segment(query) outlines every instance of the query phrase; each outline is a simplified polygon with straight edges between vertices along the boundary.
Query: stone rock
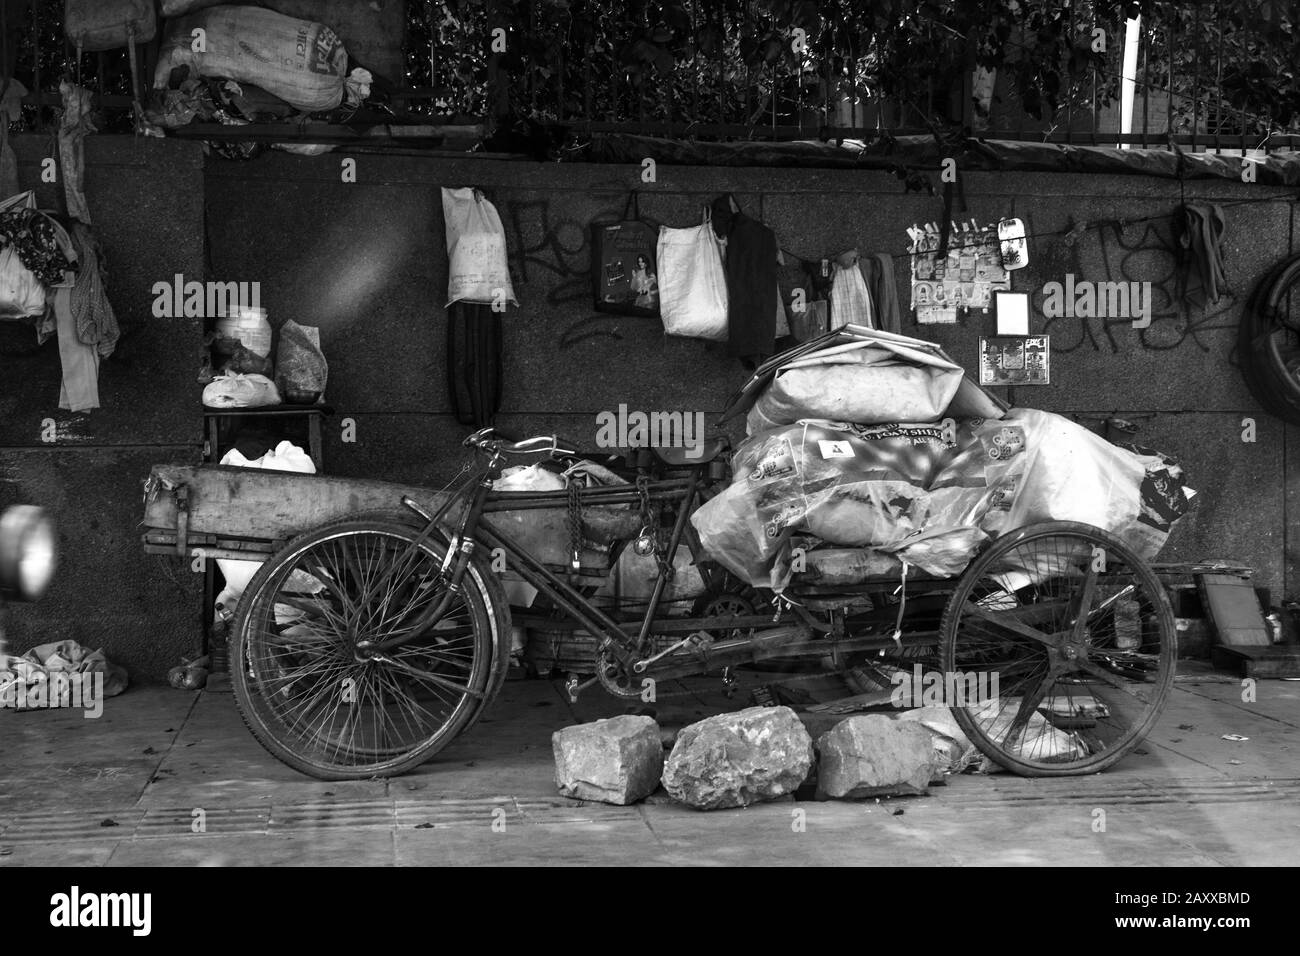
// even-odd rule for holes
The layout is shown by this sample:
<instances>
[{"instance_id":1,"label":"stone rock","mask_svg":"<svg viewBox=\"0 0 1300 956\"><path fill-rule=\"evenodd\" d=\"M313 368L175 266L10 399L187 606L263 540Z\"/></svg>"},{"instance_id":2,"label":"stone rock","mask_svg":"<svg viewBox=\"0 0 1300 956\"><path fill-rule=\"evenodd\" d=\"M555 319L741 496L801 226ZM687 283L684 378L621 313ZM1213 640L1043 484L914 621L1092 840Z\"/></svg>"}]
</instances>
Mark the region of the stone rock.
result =
<instances>
[{"instance_id":1,"label":"stone rock","mask_svg":"<svg viewBox=\"0 0 1300 956\"><path fill-rule=\"evenodd\" d=\"M851 716L818 739L817 746L820 756L817 796L835 799L853 799L876 796L926 793L937 763L929 730L919 723L898 721L883 715Z\"/></svg>"},{"instance_id":2,"label":"stone rock","mask_svg":"<svg viewBox=\"0 0 1300 956\"><path fill-rule=\"evenodd\" d=\"M932 748L935 752L937 761L932 784L943 781L945 773L961 773L969 767L980 764L982 756L957 723L948 706L926 706L900 712L894 716L894 720L918 723L930 731Z\"/></svg>"},{"instance_id":3,"label":"stone rock","mask_svg":"<svg viewBox=\"0 0 1300 956\"><path fill-rule=\"evenodd\" d=\"M813 741L791 708L760 706L715 716L687 726L681 731L664 767L663 784L668 793L680 802L697 809L716 809L745 806L790 795L805 781L814 763Z\"/></svg>"},{"instance_id":4,"label":"stone rock","mask_svg":"<svg viewBox=\"0 0 1300 956\"><path fill-rule=\"evenodd\" d=\"M664 752L657 723L651 717L626 715L568 727L554 733L552 739L557 787L562 795L579 799L623 805L629 804L648 796L658 787L664 761Z\"/></svg>"}]
</instances>

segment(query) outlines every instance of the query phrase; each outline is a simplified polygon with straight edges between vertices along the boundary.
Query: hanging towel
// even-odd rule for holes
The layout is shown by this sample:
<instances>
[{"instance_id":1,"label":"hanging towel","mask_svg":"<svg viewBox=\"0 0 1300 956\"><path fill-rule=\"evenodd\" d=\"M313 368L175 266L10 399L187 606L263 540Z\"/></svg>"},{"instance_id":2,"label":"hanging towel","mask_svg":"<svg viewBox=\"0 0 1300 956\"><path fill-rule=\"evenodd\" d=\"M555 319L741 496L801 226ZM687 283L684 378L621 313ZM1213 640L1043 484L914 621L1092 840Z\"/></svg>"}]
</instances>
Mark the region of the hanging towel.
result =
<instances>
[{"instance_id":1,"label":"hanging towel","mask_svg":"<svg viewBox=\"0 0 1300 956\"><path fill-rule=\"evenodd\" d=\"M1202 307L1208 304L1217 304L1226 287L1222 243L1225 221L1222 207L1216 204L1190 203L1184 206L1179 238L1179 289L1182 300L1189 306Z\"/></svg>"},{"instance_id":2,"label":"hanging towel","mask_svg":"<svg viewBox=\"0 0 1300 956\"><path fill-rule=\"evenodd\" d=\"M63 376L58 406L76 413L99 408L98 377L100 356L95 346L83 343L78 339L71 303L72 287L65 286L55 289L53 304Z\"/></svg>"},{"instance_id":3,"label":"hanging towel","mask_svg":"<svg viewBox=\"0 0 1300 956\"><path fill-rule=\"evenodd\" d=\"M832 330L851 324L874 328L872 302L862 272L858 267L859 253L854 248L835 257L832 268L833 272L830 305L830 325Z\"/></svg>"}]
</instances>

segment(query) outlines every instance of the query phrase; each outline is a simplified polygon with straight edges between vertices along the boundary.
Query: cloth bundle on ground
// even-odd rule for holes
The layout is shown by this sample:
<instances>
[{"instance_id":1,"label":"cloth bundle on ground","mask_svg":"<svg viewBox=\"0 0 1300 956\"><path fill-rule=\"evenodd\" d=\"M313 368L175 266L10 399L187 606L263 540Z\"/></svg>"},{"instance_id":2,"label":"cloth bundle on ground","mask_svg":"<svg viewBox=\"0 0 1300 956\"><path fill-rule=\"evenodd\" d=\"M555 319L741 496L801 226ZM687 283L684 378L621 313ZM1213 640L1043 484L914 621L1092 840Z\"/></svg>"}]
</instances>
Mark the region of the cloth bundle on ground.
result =
<instances>
[{"instance_id":1,"label":"cloth bundle on ground","mask_svg":"<svg viewBox=\"0 0 1300 956\"><path fill-rule=\"evenodd\" d=\"M8 689L16 683L22 683L30 700L32 688L39 684L48 684L52 674L104 674L102 696L107 697L117 696L127 688L128 676L125 668L109 661L102 650L91 651L72 639L36 646L20 657L6 655L0 652L0 700L6 701L13 693ZM65 702L53 701L50 705L54 706Z\"/></svg>"},{"instance_id":2,"label":"cloth bundle on ground","mask_svg":"<svg viewBox=\"0 0 1300 956\"><path fill-rule=\"evenodd\" d=\"M752 585L783 590L791 581L791 543L795 534L807 534L833 546L874 549L857 562L863 574L887 574L904 563L941 577L959 574L987 538L1041 520L1083 521L1116 534L1143 557L1153 557L1165 542L1171 524L1186 511L1192 495L1176 463L1155 453L1118 447L1063 417L1032 409L1012 409L1001 420L961 419L941 423L868 426L824 421L804 421L761 432L742 444L733 458L733 483L691 517L707 554ZM813 561L814 573L825 583L850 583L832 578L838 570ZM1052 573L1051 567L1023 568L1031 580Z\"/></svg>"}]
</instances>

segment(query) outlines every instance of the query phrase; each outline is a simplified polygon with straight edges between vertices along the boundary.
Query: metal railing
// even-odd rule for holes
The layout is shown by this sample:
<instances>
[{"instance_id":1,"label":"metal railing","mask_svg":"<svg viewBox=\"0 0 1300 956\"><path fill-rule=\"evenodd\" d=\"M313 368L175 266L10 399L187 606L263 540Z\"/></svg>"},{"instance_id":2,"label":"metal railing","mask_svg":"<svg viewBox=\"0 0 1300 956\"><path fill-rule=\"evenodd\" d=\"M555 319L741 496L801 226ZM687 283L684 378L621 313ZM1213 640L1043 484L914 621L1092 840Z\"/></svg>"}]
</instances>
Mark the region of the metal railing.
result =
<instances>
[{"instance_id":1,"label":"metal railing","mask_svg":"<svg viewBox=\"0 0 1300 956\"><path fill-rule=\"evenodd\" d=\"M797 56L787 52L792 33L773 20L744 22L727 13L739 1L678 0L680 48L675 55L652 41L651 4L631 0L620 8L633 13L599 25L597 50L580 18L596 0L573 0L563 16L551 0L527 0L512 7L514 19L500 36L493 25L494 3L477 5L462 3L463 19L449 25L442 3L419 4L426 18L412 18L407 40L407 72L387 94L387 109L359 113L356 126L391 118L395 122L471 129L523 120L576 133L622 132L699 139L866 139L962 129L989 139L1200 150L1278 150L1300 146L1300 129L1236 106L1225 84L1225 37L1244 35L1239 4L1224 0L1186 4L1185 22L1142 23L1130 131L1121 132L1119 96L1125 22L1118 15L1105 21L1078 3L1067 5L1070 35L1083 44L1100 28L1108 39L1106 50L1068 76L1058 110L1035 119L1002 69L997 76L986 112L975 103L971 69L934 62L931 76L909 96L889 95L874 70L878 57L870 36L839 36L832 47L826 30L809 35ZM49 45L61 46L63 69L98 94L101 107L129 118L133 77L125 50L78 56L36 0L28 44L3 56L6 67L31 78L35 89L49 87ZM52 119L60 97L47 89L27 97L26 126L39 129ZM151 87L159 40L143 45L134 80L143 91ZM753 66L752 43L782 36L779 54ZM214 138L260 136L255 130L202 128ZM967 39L942 23L926 29L958 44ZM1024 36L1007 39L1012 69ZM325 135L317 128L284 134L287 139Z\"/></svg>"}]
</instances>

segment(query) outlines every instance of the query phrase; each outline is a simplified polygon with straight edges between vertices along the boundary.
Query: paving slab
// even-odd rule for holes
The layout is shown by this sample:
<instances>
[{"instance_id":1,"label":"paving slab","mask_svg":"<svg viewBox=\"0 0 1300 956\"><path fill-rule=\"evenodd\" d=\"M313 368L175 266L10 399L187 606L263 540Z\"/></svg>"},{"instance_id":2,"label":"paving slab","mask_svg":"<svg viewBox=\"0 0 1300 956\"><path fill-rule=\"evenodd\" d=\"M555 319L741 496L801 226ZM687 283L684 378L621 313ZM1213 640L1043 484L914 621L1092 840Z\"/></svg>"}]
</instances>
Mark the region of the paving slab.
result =
<instances>
[{"instance_id":1,"label":"paving slab","mask_svg":"<svg viewBox=\"0 0 1300 956\"><path fill-rule=\"evenodd\" d=\"M250 737L230 695L144 685L106 702L102 718L88 721L69 711L0 714L6 757L0 769L0 867L43 865L493 865L1056 865L1135 866L1169 864L1228 866L1292 863L1300 843L1300 684L1260 680L1246 701L1240 682L1188 662L1157 726L1136 752L1102 775L1036 780L1001 774L951 777L928 796L860 801L779 801L736 810L699 812L674 804L661 794L633 807L611 807L563 798L556 793L549 735L561 726L648 708L669 729L748 703L749 688L778 678L769 672L742 673L739 692L729 700L717 680L674 681L654 704L610 699L594 689L572 703L559 680L511 681L479 725L428 764L401 778L337 783L313 780L280 764ZM1246 741L1223 741L1225 733L1239 733Z\"/></svg>"}]
</instances>

